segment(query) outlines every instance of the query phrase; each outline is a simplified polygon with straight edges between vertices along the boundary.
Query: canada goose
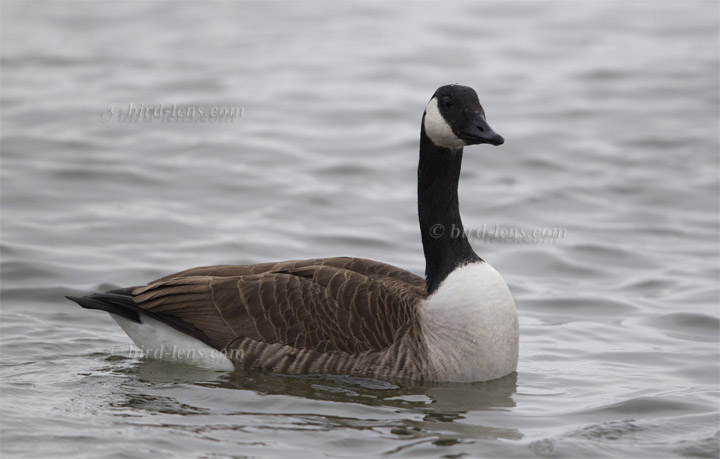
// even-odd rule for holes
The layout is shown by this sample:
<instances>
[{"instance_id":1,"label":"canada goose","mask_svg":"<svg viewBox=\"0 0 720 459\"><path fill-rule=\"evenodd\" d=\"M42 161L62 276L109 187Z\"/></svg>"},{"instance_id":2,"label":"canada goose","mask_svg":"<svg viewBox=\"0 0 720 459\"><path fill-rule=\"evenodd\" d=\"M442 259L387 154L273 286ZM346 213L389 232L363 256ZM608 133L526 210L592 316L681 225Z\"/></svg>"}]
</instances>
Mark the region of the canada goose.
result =
<instances>
[{"instance_id":1,"label":"canada goose","mask_svg":"<svg viewBox=\"0 0 720 459\"><path fill-rule=\"evenodd\" d=\"M426 262L425 278L381 262L357 258L328 258L233 266L229 265L196 268L169 275L143 286L98 293L85 297L67 297L85 308L107 311L149 357L189 363L218 370L253 369L292 374L321 373L432 381L464 382L492 380L516 371L519 335L517 313L509 288L497 271L475 254L465 235L459 212L457 188L464 146L486 143L500 146L505 140L490 128L475 90L458 84L440 87L427 104L421 124L418 178L418 208L423 248Z\"/></svg>"}]
</instances>

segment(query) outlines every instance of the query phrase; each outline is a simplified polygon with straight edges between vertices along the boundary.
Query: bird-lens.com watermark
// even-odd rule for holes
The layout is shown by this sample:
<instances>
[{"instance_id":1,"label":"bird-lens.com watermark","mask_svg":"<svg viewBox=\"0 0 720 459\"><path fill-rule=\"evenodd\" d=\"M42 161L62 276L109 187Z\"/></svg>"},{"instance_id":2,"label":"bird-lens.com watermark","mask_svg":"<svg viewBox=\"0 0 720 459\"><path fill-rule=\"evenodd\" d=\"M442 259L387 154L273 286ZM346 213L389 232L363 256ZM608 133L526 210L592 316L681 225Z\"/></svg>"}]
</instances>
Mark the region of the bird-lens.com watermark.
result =
<instances>
[{"instance_id":1,"label":"bird-lens.com watermark","mask_svg":"<svg viewBox=\"0 0 720 459\"><path fill-rule=\"evenodd\" d=\"M435 239L439 239L445 237L454 238L458 238L464 235L469 239L482 239L490 243L513 244L528 244L553 243L557 240L566 238L566 228L556 227L558 228L528 228L512 226L492 225L484 225L479 228L465 228L459 227L453 224L448 227L439 223L430 227L430 236Z\"/></svg>"},{"instance_id":2,"label":"bird-lens.com watermark","mask_svg":"<svg viewBox=\"0 0 720 459\"><path fill-rule=\"evenodd\" d=\"M98 113L98 120L103 123L113 122L130 124L135 123L228 123L244 116L244 108L240 106L203 106L172 104L165 104L151 105L127 103L113 103Z\"/></svg>"},{"instance_id":3,"label":"bird-lens.com watermark","mask_svg":"<svg viewBox=\"0 0 720 459\"><path fill-rule=\"evenodd\" d=\"M174 345L170 346L161 345L160 347L149 349L141 349L133 346L123 347L112 347L109 352L110 355L118 355L130 358L148 358L158 360L177 361L175 362L226 360L224 359L237 360L241 360L244 354L244 350L240 349L223 349L219 350L213 349L182 348Z\"/></svg>"}]
</instances>

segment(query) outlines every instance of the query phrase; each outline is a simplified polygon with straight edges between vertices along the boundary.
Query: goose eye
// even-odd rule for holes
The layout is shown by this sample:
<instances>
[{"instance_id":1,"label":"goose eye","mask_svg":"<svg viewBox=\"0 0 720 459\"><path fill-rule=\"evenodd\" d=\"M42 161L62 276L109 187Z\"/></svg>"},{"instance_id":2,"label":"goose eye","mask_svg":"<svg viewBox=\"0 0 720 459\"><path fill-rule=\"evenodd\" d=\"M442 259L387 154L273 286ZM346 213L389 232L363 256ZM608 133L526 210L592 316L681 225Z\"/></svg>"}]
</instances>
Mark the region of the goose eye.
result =
<instances>
[{"instance_id":1,"label":"goose eye","mask_svg":"<svg viewBox=\"0 0 720 459\"><path fill-rule=\"evenodd\" d=\"M452 107L453 103L451 99L447 98L446 98L442 100L441 104L444 109L449 109Z\"/></svg>"}]
</instances>

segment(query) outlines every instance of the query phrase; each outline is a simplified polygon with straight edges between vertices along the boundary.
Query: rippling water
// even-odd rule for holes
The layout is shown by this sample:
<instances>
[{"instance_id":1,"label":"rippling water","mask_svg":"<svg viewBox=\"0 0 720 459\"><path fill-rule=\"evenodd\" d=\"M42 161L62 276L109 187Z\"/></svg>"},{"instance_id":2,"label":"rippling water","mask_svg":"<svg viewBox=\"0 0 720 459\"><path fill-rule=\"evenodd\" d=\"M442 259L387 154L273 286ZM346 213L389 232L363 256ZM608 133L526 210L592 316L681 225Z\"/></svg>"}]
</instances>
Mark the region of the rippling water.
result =
<instances>
[{"instance_id":1,"label":"rippling water","mask_svg":"<svg viewBox=\"0 0 720 459\"><path fill-rule=\"evenodd\" d=\"M320 457L396 457L718 457L719 394L718 2L589 2L369 3L147 3L2 3L2 450L4 457ZM517 301L522 330L518 373L490 383L409 386L359 378L211 372L145 360L134 354L129 340L107 315L82 310L61 296L136 284L191 266L344 255L375 258L421 273L424 266L416 218L415 179L420 116L435 87L456 81L477 88L492 126L508 140L501 148L468 148L460 188L462 212L477 252L503 273ZM241 107L242 116L222 122L121 120L123 109L159 106ZM551 237L523 239L500 232L548 230Z\"/></svg>"}]
</instances>

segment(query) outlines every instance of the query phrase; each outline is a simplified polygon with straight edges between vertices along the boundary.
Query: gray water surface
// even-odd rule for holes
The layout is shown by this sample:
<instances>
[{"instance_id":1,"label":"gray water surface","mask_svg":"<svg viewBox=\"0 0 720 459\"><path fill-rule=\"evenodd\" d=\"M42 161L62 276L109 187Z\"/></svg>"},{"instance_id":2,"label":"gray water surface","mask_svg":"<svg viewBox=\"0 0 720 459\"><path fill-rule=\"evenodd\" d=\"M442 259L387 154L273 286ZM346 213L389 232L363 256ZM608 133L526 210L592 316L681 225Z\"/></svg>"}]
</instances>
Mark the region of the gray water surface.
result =
<instances>
[{"instance_id":1,"label":"gray water surface","mask_svg":"<svg viewBox=\"0 0 720 459\"><path fill-rule=\"evenodd\" d=\"M185 2L174 3L2 2L2 31L2 342L2 457L444 457L719 457L719 338L719 8L717 2L482 2L321 3ZM466 148L460 187L461 211L476 251L506 277L520 312L521 343L518 373L489 383L408 385L360 378L213 372L143 359L107 314L79 309L62 297L136 284L193 266L346 255L378 259L422 274L424 267L416 211L417 147L422 110L437 86L457 82L476 87L492 126L507 139L505 146ZM240 107L242 116L223 121L122 120L123 109L163 106ZM520 229L547 234L536 239L507 235Z\"/></svg>"}]
</instances>

